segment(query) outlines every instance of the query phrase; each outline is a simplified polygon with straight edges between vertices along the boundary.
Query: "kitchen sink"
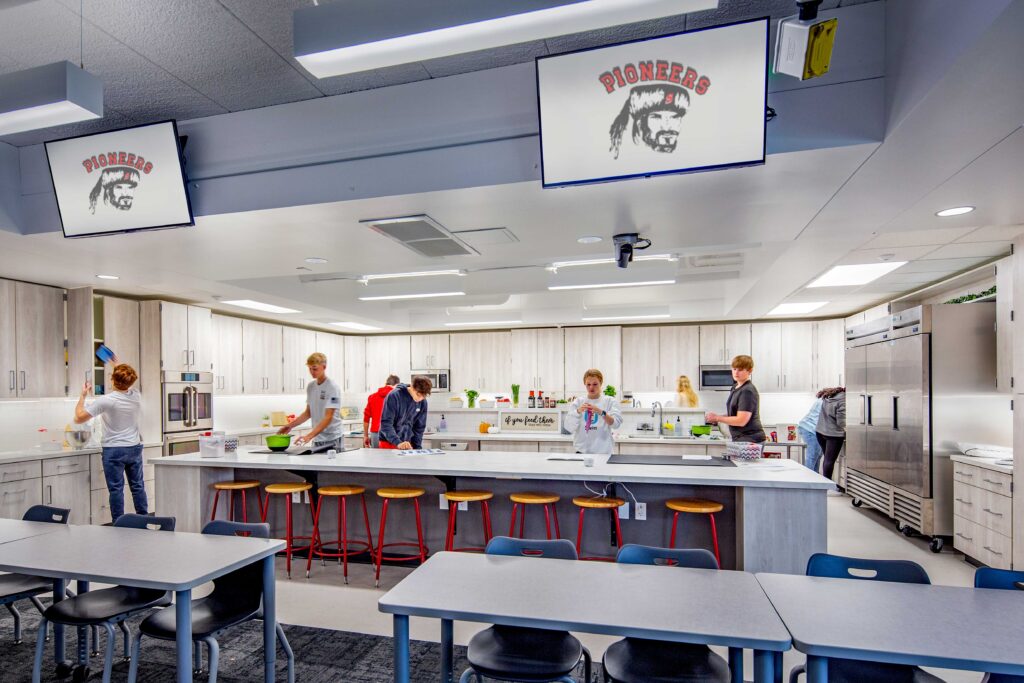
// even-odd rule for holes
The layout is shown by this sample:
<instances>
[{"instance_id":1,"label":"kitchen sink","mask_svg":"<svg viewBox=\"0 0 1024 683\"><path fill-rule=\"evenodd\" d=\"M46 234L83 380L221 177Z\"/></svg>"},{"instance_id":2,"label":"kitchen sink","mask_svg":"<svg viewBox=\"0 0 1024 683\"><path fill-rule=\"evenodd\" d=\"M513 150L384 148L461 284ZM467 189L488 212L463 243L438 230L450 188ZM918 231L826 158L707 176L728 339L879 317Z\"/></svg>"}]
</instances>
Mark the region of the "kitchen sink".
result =
<instances>
[{"instance_id":1,"label":"kitchen sink","mask_svg":"<svg viewBox=\"0 0 1024 683\"><path fill-rule=\"evenodd\" d=\"M678 440L695 438L688 435L662 435L652 434L648 435L640 434L629 434L625 437L635 439L646 439L669 440Z\"/></svg>"}]
</instances>

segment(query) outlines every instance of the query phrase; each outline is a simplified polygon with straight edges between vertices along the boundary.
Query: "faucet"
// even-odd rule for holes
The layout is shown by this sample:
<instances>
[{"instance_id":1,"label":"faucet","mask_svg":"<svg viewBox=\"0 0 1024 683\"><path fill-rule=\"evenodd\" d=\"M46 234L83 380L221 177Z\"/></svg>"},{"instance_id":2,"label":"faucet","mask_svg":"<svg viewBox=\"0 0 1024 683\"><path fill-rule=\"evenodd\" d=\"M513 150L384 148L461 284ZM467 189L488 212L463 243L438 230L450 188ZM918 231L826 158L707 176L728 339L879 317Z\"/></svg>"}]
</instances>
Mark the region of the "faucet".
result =
<instances>
[{"instance_id":1,"label":"faucet","mask_svg":"<svg viewBox=\"0 0 1024 683\"><path fill-rule=\"evenodd\" d=\"M657 410L658 420L658 435L663 437L663 407L661 401L653 401L652 406L651 417L653 418Z\"/></svg>"}]
</instances>

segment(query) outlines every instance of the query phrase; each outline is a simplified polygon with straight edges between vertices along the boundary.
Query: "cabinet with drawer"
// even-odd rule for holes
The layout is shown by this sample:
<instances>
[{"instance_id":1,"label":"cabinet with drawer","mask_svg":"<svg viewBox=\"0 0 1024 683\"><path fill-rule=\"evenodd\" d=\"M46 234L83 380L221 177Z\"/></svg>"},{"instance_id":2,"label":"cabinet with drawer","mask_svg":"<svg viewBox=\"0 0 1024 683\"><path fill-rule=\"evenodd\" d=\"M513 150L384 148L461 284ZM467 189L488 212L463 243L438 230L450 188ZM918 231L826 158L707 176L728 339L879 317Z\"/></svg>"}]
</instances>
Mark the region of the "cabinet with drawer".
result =
<instances>
[{"instance_id":1,"label":"cabinet with drawer","mask_svg":"<svg viewBox=\"0 0 1024 683\"><path fill-rule=\"evenodd\" d=\"M1011 569L1012 549L1012 510L1011 475L984 467L960 462L954 462L954 547L970 557L992 567L1004 569Z\"/></svg>"},{"instance_id":2,"label":"cabinet with drawer","mask_svg":"<svg viewBox=\"0 0 1024 683\"><path fill-rule=\"evenodd\" d=\"M24 479L39 479L41 476L41 465L39 461L25 461L21 462L7 463L0 466L0 483L7 483L26 480Z\"/></svg>"},{"instance_id":3,"label":"cabinet with drawer","mask_svg":"<svg viewBox=\"0 0 1024 683\"><path fill-rule=\"evenodd\" d=\"M32 479L25 479L0 484L0 518L15 519L21 519L29 507L42 503L40 479L37 477Z\"/></svg>"}]
</instances>

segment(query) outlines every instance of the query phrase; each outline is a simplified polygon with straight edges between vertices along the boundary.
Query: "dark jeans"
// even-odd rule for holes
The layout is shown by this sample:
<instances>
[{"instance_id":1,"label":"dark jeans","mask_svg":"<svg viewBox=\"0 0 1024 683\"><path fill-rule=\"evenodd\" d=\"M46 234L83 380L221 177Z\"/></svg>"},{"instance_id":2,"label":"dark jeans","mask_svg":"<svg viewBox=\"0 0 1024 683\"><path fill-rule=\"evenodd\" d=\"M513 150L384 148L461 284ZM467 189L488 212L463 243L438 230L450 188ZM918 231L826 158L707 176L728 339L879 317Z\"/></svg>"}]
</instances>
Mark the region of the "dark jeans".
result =
<instances>
[{"instance_id":1,"label":"dark jeans","mask_svg":"<svg viewBox=\"0 0 1024 683\"><path fill-rule=\"evenodd\" d=\"M148 514L148 502L144 484L143 457L142 458L143 445L125 447L103 447L102 452L102 463L108 491L112 522L124 514L124 480L126 475L137 514Z\"/></svg>"},{"instance_id":2,"label":"dark jeans","mask_svg":"<svg viewBox=\"0 0 1024 683\"><path fill-rule=\"evenodd\" d=\"M820 433L816 433L817 440L824 454L822 474L828 479L832 479L834 467L844 443L846 437L827 436Z\"/></svg>"}]
</instances>

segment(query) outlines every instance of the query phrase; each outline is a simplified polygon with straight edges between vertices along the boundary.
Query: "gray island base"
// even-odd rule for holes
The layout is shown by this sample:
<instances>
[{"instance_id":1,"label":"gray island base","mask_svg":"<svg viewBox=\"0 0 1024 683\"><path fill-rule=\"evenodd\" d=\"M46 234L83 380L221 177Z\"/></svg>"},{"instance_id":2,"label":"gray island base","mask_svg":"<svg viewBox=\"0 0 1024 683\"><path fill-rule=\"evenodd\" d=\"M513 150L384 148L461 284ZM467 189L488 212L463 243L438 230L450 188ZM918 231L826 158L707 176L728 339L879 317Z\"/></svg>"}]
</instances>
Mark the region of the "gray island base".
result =
<instances>
[{"instance_id":1,"label":"gray island base","mask_svg":"<svg viewBox=\"0 0 1024 683\"><path fill-rule=\"evenodd\" d=\"M668 546L673 515L664 505L669 498L698 497L723 503L724 508L716 517L723 568L762 572L803 574L810 554L826 551L826 493L834 483L790 460L766 460L737 463L738 467L609 464L606 456L597 456L591 468L562 454L493 451L456 452L428 455L400 455L391 450L361 449L339 453L336 458L318 455L260 454L261 447L244 447L221 458L204 458L195 453L156 460L156 486L161 514L176 516L179 530L198 531L211 517L215 482L255 480L264 485L314 475L320 485L347 483L365 486L373 533L378 534L381 502L373 492L380 486L418 486L427 492L420 500L425 541L431 552L443 550L448 517L440 499L445 490L482 489L494 492L490 507L494 535L508 535L511 509L509 493L540 490L561 495L557 508L561 537L575 541L580 510L572 502L572 497L606 491L629 502L628 518L620 520L624 543ZM603 510L586 511L582 554L614 557L616 550L610 514ZM676 547L712 548L710 525L706 515L681 514ZM402 501L389 510L386 541L416 541L413 505ZM456 546L483 546L482 517L476 503L457 515ZM544 511L533 505L526 522L526 537L545 538ZM284 506L276 495L267 519L275 536L284 537ZM326 501L320 531L325 540L336 537L335 501ZM311 518L293 502L294 535L309 535ZM350 503L348 538L359 539L364 533L360 513ZM248 495L246 514L251 522L259 518L256 495ZM227 518L227 496L221 495L217 518ZM646 504L646 519L636 520L636 502ZM240 499L236 504L236 520L241 516Z\"/></svg>"}]
</instances>

